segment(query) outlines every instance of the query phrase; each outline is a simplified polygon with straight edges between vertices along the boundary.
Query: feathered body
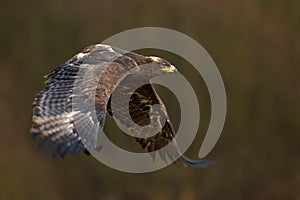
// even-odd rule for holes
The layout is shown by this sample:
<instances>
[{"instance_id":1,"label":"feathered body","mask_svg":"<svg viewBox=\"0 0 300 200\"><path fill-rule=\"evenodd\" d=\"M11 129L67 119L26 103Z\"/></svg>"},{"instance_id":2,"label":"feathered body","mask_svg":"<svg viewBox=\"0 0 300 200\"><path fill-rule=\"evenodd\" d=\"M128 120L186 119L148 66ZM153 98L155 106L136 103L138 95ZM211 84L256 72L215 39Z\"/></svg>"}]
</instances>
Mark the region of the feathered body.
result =
<instances>
[{"instance_id":1,"label":"feathered body","mask_svg":"<svg viewBox=\"0 0 300 200\"><path fill-rule=\"evenodd\" d=\"M75 153L82 150L83 152L88 153L90 148L95 148L97 140L97 131L95 128L103 129L106 114L112 115L122 124L126 126L143 148L145 148L150 152L155 151L165 146L170 142L174 142L175 147L172 152L167 152L168 157L175 153L180 154L176 148L176 141L172 140L175 134L168 116L167 111L162 101L149 81L150 78L168 73L176 72L176 68L167 61L163 59L155 57L147 57L106 45L97 44L89 46L62 65L58 67L48 74L45 88L37 95L33 104L33 121L31 131L32 135L37 138L39 146L50 152L54 155L64 156L68 153ZM205 161L194 161L189 159L182 155L183 160L188 164L200 167L204 167L209 163ZM159 131L154 135L147 137L149 129L149 124L157 127ZM77 105L75 99L79 100L88 106ZM119 101L114 101L112 106L112 96L117 96ZM129 95L129 103L125 97L121 98L124 94ZM93 115L90 109L95 109L97 115ZM155 104L156 110L152 109Z\"/></svg>"}]
</instances>

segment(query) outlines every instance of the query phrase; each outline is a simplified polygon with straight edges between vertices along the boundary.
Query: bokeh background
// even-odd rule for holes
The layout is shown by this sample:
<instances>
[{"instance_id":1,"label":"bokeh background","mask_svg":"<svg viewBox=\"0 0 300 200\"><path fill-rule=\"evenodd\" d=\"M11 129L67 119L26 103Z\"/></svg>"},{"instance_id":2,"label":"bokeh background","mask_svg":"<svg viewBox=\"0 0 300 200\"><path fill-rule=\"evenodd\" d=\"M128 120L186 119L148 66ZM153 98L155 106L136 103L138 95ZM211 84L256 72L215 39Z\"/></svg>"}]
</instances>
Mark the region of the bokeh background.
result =
<instances>
[{"instance_id":1,"label":"bokeh background","mask_svg":"<svg viewBox=\"0 0 300 200\"><path fill-rule=\"evenodd\" d=\"M221 1L217 0L205 1L180 0L164 1L160 0L144 1L113 0L109 1L92 0L88 1L69 0L61 1L29 0L25 1L9 0L1 0L0 13L0 151L0 199L173 199L300 199L300 143L299 108L300 90L299 86L300 24L300 1L294 0L235 0ZM169 28L185 33L203 45L216 62L223 77L228 97L228 110L226 122L221 138L207 158L218 161L215 165L203 170L186 167L175 164L156 172L144 174L128 174L108 168L93 158L80 153L76 155L70 155L63 159L54 159L38 150L29 133L31 122L31 105L36 93L44 87L43 76L86 46L98 42L124 30L145 26L155 26ZM185 61L158 50L175 64L198 89L203 121L199 130L199 139L205 133L210 115L209 100L206 87L200 77L194 75L192 68L185 67ZM187 155L195 158L201 142L194 142ZM168 105L172 117L176 122L176 109L172 110L172 101ZM113 126L110 133L114 134Z\"/></svg>"}]
</instances>

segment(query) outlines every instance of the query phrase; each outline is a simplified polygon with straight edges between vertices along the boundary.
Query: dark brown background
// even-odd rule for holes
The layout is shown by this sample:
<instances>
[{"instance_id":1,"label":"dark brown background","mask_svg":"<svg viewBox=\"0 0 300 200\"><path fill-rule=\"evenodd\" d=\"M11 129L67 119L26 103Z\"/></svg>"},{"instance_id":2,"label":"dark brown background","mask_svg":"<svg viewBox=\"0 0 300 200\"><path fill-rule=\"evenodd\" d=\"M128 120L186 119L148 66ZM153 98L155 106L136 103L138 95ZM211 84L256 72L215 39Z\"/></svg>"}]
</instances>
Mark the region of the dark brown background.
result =
<instances>
[{"instance_id":1,"label":"dark brown background","mask_svg":"<svg viewBox=\"0 0 300 200\"><path fill-rule=\"evenodd\" d=\"M157 0L147 1L129 1L125 0L107 1L73 1L69 0L63 1L54 0L50 1L30 0L26 1L2 0L0 8L0 86L0 119L1 123L0 146L0 199L132 199L136 198L151 199L300 199L300 165L299 94L300 12L300 2L295 0L275 0L183 1L178 0L166 1ZM228 111L224 131L218 143L208 158L216 160L217 164L204 170L195 169L174 165L156 172L138 175L124 173L108 168L91 157L80 154L62 159L53 159L37 150L29 132L31 120L31 104L36 93L43 88L44 75L87 45L99 42L114 34L128 29L144 26L156 26L174 29L190 36L203 45L216 62L223 77L228 97ZM201 106L203 121L199 131L205 133L209 116L209 101L206 88L198 77L191 75L191 68L183 67L184 62L168 55L168 59L172 60L200 91ZM188 153L192 157L196 157L200 142L195 142ZM176 112L171 112L171 117L176 118Z\"/></svg>"}]
</instances>

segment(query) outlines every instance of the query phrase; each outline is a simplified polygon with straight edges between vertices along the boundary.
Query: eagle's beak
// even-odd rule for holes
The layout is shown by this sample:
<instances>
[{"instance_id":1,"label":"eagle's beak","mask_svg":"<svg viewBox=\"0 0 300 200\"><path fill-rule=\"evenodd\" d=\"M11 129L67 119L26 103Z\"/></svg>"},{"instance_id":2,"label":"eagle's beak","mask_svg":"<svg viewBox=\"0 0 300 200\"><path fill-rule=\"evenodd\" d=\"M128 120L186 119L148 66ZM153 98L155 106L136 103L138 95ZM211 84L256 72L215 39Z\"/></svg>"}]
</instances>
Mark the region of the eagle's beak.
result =
<instances>
[{"instance_id":1,"label":"eagle's beak","mask_svg":"<svg viewBox=\"0 0 300 200\"><path fill-rule=\"evenodd\" d=\"M171 65L169 67L165 67L160 70L162 70L166 72L171 73L177 72L177 70L175 66Z\"/></svg>"}]
</instances>

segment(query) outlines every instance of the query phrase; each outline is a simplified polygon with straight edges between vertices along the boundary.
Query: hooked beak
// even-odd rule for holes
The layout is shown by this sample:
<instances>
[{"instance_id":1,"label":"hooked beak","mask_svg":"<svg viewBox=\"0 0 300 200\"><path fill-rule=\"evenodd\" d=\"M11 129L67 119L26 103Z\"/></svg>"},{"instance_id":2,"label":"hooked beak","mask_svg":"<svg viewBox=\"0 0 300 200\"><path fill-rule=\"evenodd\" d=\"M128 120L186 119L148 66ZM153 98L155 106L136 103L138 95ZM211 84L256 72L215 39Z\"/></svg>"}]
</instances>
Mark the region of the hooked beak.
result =
<instances>
[{"instance_id":1,"label":"hooked beak","mask_svg":"<svg viewBox=\"0 0 300 200\"><path fill-rule=\"evenodd\" d=\"M169 67L165 67L160 70L162 70L166 72L171 73L177 72L177 70L175 66L171 65Z\"/></svg>"}]
</instances>

